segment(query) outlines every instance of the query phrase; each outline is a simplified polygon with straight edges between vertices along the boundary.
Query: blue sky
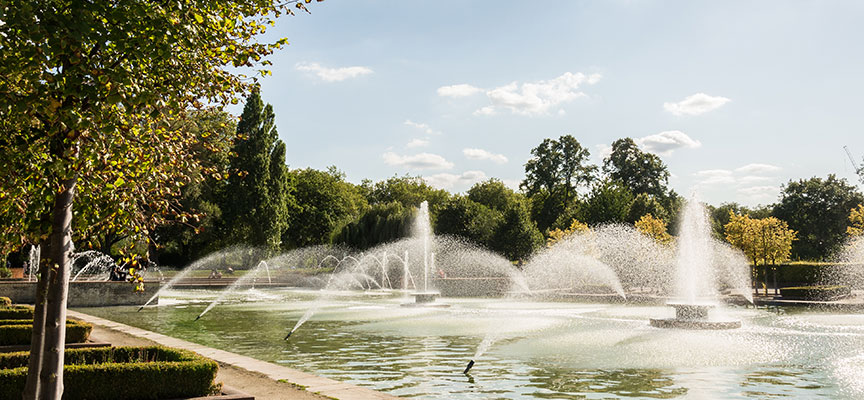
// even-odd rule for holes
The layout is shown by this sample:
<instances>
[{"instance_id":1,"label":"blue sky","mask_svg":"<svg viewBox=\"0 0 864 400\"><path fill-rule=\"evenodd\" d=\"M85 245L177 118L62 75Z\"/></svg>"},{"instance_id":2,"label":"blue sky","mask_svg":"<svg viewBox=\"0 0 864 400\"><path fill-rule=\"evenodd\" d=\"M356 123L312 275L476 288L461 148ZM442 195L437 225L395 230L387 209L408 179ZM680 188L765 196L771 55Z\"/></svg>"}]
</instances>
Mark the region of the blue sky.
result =
<instances>
[{"instance_id":1,"label":"blue sky","mask_svg":"<svg viewBox=\"0 0 864 400\"><path fill-rule=\"evenodd\" d=\"M329 0L309 6L313 13L281 18L268 37L287 37L291 44L273 56L272 76L261 81L264 100L274 105L280 137L288 144L287 161L292 168L338 166L353 183L365 178L379 180L398 174L422 175L435 185L459 193L477 181L493 176L515 186L524 176L524 163L543 138L572 134L591 151L593 161L599 164L612 141L629 136L663 158L672 174L671 186L685 196L697 189L701 198L715 205L729 200L749 205L775 202L781 185L789 180L834 173L858 184L842 146L848 145L859 162L864 152L864 113L862 109L864 50L864 1L777 1L549 1L545 2Z\"/></svg>"}]
</instances>

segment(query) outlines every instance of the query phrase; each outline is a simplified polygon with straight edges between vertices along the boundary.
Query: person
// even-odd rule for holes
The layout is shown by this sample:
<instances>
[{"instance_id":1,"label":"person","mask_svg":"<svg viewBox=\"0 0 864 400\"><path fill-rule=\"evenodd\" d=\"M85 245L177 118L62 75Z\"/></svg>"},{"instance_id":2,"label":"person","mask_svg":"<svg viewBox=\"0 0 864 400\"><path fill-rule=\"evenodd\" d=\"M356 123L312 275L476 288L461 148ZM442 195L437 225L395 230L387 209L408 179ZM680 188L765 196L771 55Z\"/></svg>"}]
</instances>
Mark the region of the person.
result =
<instances>
[{"instance_id":1,"label":"person","mask_svg":"<svg viewBox=\"0 0 864 400\"><path fill-rule=\"evenodd\" d=\"M222 274L221 272L217 270L216 273L215 279L216 277L216 279L220 279L222 278Z\"/></svg>"},{"instance_id":2,"label":"person","mask_svg":"<svg viewBox=\"0 0 864 400\"><path fill-rule=\"evenodd\" d=\"M228 266L230 267L227 267L226 272L227 274L232 275L233 275L234 271L232 267Z\"/></svg>"}]
</instances>

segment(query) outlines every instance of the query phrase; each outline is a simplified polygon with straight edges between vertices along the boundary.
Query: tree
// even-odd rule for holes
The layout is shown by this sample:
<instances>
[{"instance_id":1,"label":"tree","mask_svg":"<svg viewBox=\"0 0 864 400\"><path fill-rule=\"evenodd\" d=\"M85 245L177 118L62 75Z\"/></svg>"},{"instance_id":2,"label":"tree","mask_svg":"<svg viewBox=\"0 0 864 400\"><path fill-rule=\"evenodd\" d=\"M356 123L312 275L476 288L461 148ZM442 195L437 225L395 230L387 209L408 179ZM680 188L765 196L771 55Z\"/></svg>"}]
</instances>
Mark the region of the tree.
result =
<instances>
[{"instance_id":1,"label":"tree","mask_svg":"<svg viewBox=\"0 0 864 400\"><path fill-rule=\"evenodd\" d=\"M398 201L385 204L374 204L357 219L345 225L333 238L333 242L345 244L359 250L363 250L380 244L399 239L409 234L415 214L415 209L405 207Z\"/></svg>"},{"instance_id":2,"label":"tree","mask_svg":"<svg viewBox=\"0 0 864 400\"><path fill-rule=\"evenodd\" d=\"M673 238L667 233L666 223L662 220L654 217L650 214L645 214L634 224L637 230L649 237L660 243L665 244L672 242Z\"/></svg>"},{"instance_id":3,"label":"tree","mask_svg":"<svg viewBox=\"0 0 864 400\"><path fill-rule=\"evenodd\" d=\"M547 236L546 245L547 247L551 247L562 240L571 235L586 232L590 230L588 225L576 219L572 219L571 224L564 230L559 229L555 229L549 232Z\"/></svg>"},{"instance_id":4,"label":"tree","mask_svg":"<svg viewBox=\"0 0 864 400\"><path fill-rule=\"evenodd\" d=\"M774 287L777 288L776 275L776 269L777 265L788 260L791 251L792 243L796 238L796 232L788 227L787 223L774 217L755 219L748 216L730 212L730 222L725 225L726 237L730 244L740 249L747 255L755 269L760 264L764 266L765 294L767 295L767 283L769 266L774 272ZM756 274L750 274L752 278Z\"/></svg>"},{"instance_id":5,"label":"tree","mask_svg":"<svg viewBox=\"0 0 864 400\"><path fill-rule=\"evenodd\" d=\"M491 178L488 180L474 184L467 192L467 198L488 208L502 213L512 206L517 202L521 202L525 201L524 196L507 187L503 182L495 178Z\"/></svg>"},{"instance_id":6,"label":"tree","mask_svg":"<svg viewBox=\"0 0 864 400\"><path fill-rule=\"evenodd\" d=\"M42 244L45 251L40 271L25 398L60 399L62 392L66 305L73 218L97 222L98 205L111 204L110 224L137 227L138 235L148 236L151 228L172 215L181 219L190 217L175 208L179 190L198 165L189 148L199 139L190 132L169 130L166 122L179 120L187 109L205 104L225 104L247 89L251 82L230 67L254 67L267 63L263 58L285 43L284 39L271 44L259 44L258 37L272 18L291 10L286 2L249 1L139 2L119 6L115 1L95 0L84 2L39 2L12 0L0 4L0 132L0 217L2 246L17 247L23 241Z\"/></svg>"},{"instance_id":7,"label":"tree","mask_svg":"<svg viewBox=\"0 0 864 400\"><path fill-rule=\"evenodd\" d=\"M357 218L367 209L368 205L359 187L345 181L345 175L334 167L330 167L327 171L320 171L310 168L290 171L289 175L292 179L294 187L294 196L297 206L297 210L289 215L289 228L283 235L283 241L290 247L303 247L311 245L330 243L332 236L338 233L344 225Z\"/></svg>"},{"instance_id":8,"label":"tree","mask_svg":"<svg viewBox=\"0 0 864 400\"><path fill-rule=\"evenodd\" d=\"M621 182L634 196L644 193L660 198L664 198L668 195L667 188L669 173L666 166L657 155L640 150L637 144L630 138L624 138L613 141L611 154L604 159L603 170L611 179Z\"/></svg>"},{"instance_id":9,"label":"tree","mask_svg":"<svg viewBox=\"0 0 864 400\"><path fill-rule=\"evenodd\" d=\"M850 210L850 214L848 218L849 222L849 226L847 228L847 234L851 236L856 236L864 234L864 205L860 204L857 207Z\"/></svg>"},{"instance_id":10,"label":"tree","mask_svg":"<svg viewBox=\"0 0 864 400\"><path fill-rule=\"evenodd\" d=\"M577 187L589 184L595 180L596 166L587 164L591 153L586 149L571 135L565 135L556 140L546 138L538 147L531 150L532 157L525 165L526 178L520 185L527 193L529 197L544 189L550 192L560 191L563 195L563 201L566 205L575 195Z\"/></svg>"},{"instance_id":11,"label":"tree","mask_svg":"<svg viewBox=\"0 0 864 400\"><path fill-rule=\"evenodd\" d=\"M503 219L503 213L492 209L465 196L455 196L442 206L438 213L435 225L435 233L441 235L452 235L464 238L474 243L491 248L493 244L493 237Z\"/></svg>"},{"instance_id":12,"label":"tree","mask_svg":"<svg viewBox=\"0 0 864 400\"><path fill-rule=\"evenodd\" d=\"M264 248L270 251L278 250L281 245L281 237L288 219L287 210L291 194L286 186L285 145L278 137L274 121L275 115L270 104L265 106L261 98L259 89L255 88L247 98L237 129L238 140L232 148L230 162L232 172L224 189L224 201L221 207L223 214L221 231L231 244L240 243Z\"/></svg>"},{"instance_id":13,"label":"tree","mask_svg":"<svg viewBox=\"0 0 864 400\"><path fill-rule=\"evenodd\" d=\"M790 228L798 232L800 240L792 246L792 258L817 260L826 258L839 248L845 240L849 210L864 202L864 196L853 186L849 185L845 179L839 179L832 174L825 179L815 177L805 180L791 181L783 187L779 202L774 209L773 216L788 222Z\"/></svg>"},{"instance_id":14,"label":"tree","mask_svg":"<svg viewBox=\"0 0 864 400\"><path fill-rule=\"evenodd\" d=\"M437 209L449 199L450 195L447 191L440 189L436 189L428 184L423 178L419 177L406 176L402 177L394 176L385 180L373 184L371 181L367 180L362 183L361 187L370 205L379 204L385 204L393 202L400 202L404 207L413 208L418 208L423 201L427 201L429 205L430 213L433 217L437 214Z\"/></svg>"},{"instance_id":15,"label":"tree","mask_svg":"<svg viewBox=\"0 0 864 400\"><path fill-rule=\"evenodd\" d=\"M626 222L634 198L631 192L617 181L607 179L595 185L585 203L579 211L582 220L591 225L606 223L622 223Z\"/></svg>"},{"instance_id":16,"label":"tree","mask_svg":"<svg viewBox=\"0 0 864 400\"><path fill-rule=\"evenodd\" d=\"M582 186L586 186L594 181L597 167L588 163L590 152L586 149L571 135L565 135L556 140L545 138L542 143L531 151L533 157L525 164L526 177L520 185L531 201L531 213L541 230L545 231L573 206L573 201L577 195L577 189Z\"/></svg>"},{"instance_id":17,"label":"tree","mask_svg":"<svg viewBox=\"0 0 864 400\"><path fill-rule=\"evenodd\" d=\"M543 237L533 221L531 221L528 211L524 205L517 203L504 213L503 221L494 235L492 249L503 255L511 260L520 260L529 256L538 248L543 244Z\"/></svg>"},{"instance_id":18,"label":"tree","mask_svg":"<svg viewBox=\"0 0 864 400\"><path fill-rule=\"evenodd\" d=\"M666 209L654 196L646 193L637 194L631 203L629 212L626 221L634 224L644 216L649 214L653 217L664 221L664 226L670 218Z\"/></svg>"}]
</instances>

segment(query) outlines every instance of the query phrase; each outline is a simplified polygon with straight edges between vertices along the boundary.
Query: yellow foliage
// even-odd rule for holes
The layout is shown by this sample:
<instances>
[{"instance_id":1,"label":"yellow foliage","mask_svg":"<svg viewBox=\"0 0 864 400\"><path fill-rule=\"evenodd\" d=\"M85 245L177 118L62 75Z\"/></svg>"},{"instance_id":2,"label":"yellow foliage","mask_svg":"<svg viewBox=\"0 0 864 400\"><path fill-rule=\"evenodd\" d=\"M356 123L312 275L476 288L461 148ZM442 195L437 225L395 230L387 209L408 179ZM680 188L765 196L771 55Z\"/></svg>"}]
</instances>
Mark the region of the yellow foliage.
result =
<instances>
[{"instance_id":1,"label":"yellow foliage","mask_svg":"<svg viewBox=\"0 0 864 400\"><path fill-rule=\"evenodd\" d=\"M635 224L636 229L660 243L666 244L672 242L672 236L668 234L666 223L660 219L654 217L650 214L643 215Z\"/></svg>"},{"instance_id":2,"label":"yellow foliage","mask_svg":"<svg viewBox=\"0 0 864 400\"><path fill-rule=\"evenodd\" d=\"M774 217L759 219L750 218L749 215L740 215L730 212L730 222L725 225L726 237L730 244L742 250L748 257L753 265L775 265L788 260L790 255L792 241L796 240L797 232L788 228L787 223Z\"/></svg>"},{"instance_id":3,"label":"yellow foliage","mask_svg":"<svg viewBox=\"0 0 864 400\"><path fill-rule=\"evenodd\" d=\"M556 243L568 236L575 233L581 233L590 231L590 228L584 223L575 219L573 219L570 226L565 230L556 229L549 232L547 240L547 247L551 247Z\"/></svg>"},{"instance_id":4,"label":"yellow foliage","mask_svg":"<svg viewBox=\"0 0 864 400\"><path fill-rule=\"evenodd\" d=\"M864 234L864 205L860 204L855 208L851 209L849 217L850 225L847 229L847 233L852 236L855 236Z\"/></svg>"}]
</instances>

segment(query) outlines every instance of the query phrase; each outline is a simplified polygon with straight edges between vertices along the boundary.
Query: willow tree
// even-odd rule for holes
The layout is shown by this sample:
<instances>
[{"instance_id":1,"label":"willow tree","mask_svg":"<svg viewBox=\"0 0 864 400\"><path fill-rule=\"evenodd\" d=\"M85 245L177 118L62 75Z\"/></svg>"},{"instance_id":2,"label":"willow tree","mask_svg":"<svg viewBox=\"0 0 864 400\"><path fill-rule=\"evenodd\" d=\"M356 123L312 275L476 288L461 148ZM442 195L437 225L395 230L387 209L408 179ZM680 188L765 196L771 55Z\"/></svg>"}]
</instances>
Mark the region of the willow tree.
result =
<instances>
[{"instance_id":1,"label":"willow tree","mask_svg":"<svg viewBox=\"0 0 864 400\"><path fill-rule=\"evenodd\" d=\"M198 169L191 148L202 143L200 135L173 128L189 109L235 102L255 81L239 71L253 71L270 63L264 58L286 43L285 39L260 44L259 37L274 18L291 11L291 1L241 0L134 1L8 0L0 3L0 208L0 247L17 247L23 242L42 244L44 251L39 276L28 375L24 398L60 399L63 389L63 356L73 217L91 223L79 225L122 226L144 238L155 223L170 218L189 223L197 216L180 211L173 200L188 178L187 173Z\"/></svg>"}]
</instances>

